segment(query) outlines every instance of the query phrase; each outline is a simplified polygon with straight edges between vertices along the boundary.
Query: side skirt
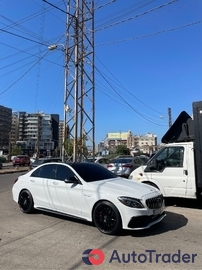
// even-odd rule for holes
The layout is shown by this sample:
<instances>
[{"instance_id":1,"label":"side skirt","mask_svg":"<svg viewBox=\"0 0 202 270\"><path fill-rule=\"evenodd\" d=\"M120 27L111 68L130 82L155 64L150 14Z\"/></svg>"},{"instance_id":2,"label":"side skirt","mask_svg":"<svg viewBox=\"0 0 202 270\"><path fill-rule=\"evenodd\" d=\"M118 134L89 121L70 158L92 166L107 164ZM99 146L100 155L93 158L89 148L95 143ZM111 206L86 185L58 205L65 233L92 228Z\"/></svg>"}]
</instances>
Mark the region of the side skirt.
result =
<instances>
[{"instance_id":1,"label":"side skirt","mask_svg":"<svg viewBox=\"0 0 202 270\"><path fill-rule=\"evenodd\" d=\"M87 219L72 215L61 212L54 210L47 209L42 207L36 207L35 209L42 211L47 212L54 214L65 216L72 218L79 219L79 220L90 221L88 220Z\"/></svg>"}]
</instances>

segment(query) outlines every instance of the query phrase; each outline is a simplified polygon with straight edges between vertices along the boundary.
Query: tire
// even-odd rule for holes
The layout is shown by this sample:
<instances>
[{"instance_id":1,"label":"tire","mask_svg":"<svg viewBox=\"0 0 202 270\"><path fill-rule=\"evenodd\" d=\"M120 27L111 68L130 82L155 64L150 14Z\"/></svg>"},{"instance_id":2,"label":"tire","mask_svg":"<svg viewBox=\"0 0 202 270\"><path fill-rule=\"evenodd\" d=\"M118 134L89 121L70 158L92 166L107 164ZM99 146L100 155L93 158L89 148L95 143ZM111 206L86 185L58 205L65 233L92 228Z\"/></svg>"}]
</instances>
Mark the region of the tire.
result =
<instances>
[{"instance_id":1,"label":"tire","mask_svg":"<svg viewBox=\"0 0 202 270\"><path fill-rule=\"evenodd\" d=\"M24 213L28 214L33 212L34 210L34 204L33 199L31 194L28 190L24 190L20 192L18 203L21 211Z\"/></svg>"},{"instance_id":2,"label":"tire","mask_svg":"<svg viewBox=\"0 0 202 270\"><path fill-rule=\"evenodd\" d=\"M97 203L94 209L93 214L93 221L98 230L105 234L112 235L116 234L121 230L122 226L122 222L120 214L117 208L110 202L106 201L102 201L102 202Z\"/></svg>"}]
</instances>

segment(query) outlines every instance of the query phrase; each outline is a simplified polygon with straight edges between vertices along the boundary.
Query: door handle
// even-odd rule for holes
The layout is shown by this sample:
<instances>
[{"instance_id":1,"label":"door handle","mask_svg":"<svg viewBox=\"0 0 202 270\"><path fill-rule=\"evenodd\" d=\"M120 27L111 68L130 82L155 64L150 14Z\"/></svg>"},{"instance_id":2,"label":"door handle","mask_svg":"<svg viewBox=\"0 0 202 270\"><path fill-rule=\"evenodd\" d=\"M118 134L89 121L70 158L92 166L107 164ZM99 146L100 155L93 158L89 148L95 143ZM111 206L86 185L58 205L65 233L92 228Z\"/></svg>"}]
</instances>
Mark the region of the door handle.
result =
<instances>
[{"instance_id":1,"label":"door handle","mask_svg":"<svg viewBox=\"0 0 202 270\"><path fill-rule=\"evenodd\" d=\"M188 170L183 170L183 174L186 175L188 175Z\"/></svg>"},{"instance_id":2,"label":"door handle","mask_svg":"<svg viewBox=\"0 0 202 270\"><path fill-rule=\"evenodd\" d=\"M33 179L31 179L30 182L35 182L35 180Z\"/></svg>"},{"instance_id":3,"label":"door handle","mask_svg":"<svg viewBox=\"0 0 202 270\"><path fill-rule=\"evenodd\" d=\"M58 185L59 183L55 181L53 181L54 186L55 185Z\"/></svg>"}]
</instances>

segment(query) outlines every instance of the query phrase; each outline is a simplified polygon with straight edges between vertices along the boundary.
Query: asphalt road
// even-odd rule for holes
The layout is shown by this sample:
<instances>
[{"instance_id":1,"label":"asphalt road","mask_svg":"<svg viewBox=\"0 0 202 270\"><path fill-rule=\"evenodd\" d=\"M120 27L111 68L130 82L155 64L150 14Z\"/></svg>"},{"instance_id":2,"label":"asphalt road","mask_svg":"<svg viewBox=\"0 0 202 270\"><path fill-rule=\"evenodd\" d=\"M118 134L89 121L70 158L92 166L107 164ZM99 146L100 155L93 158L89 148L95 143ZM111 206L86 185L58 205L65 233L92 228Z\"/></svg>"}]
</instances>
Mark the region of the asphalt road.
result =
<instances>
[{"instance_id":1,"label":"asphalt road","mask_svg":"<svg viewBox=\"0 0 202 270\"><path fill-rule=\"evenodd\" d=\"M0 175L0 270L13 269L17 270L42 269L92 269L96 266L85 264L82 259L83 252L88 249L99 249L103 251L105 257L103 263L97 266L96 269L198 269L202 269L202 210L188 201L180 202L180 206L167 206L166 209L167 216L162 222L147 230L141 231L123 231L117 236L108 236L99 232L92 224L64 217L39 212L29 215L23 214L16 203L12 199L12 195L11 191L13 183L19 173L14 174Z\"/></svg>"}]
</instances>

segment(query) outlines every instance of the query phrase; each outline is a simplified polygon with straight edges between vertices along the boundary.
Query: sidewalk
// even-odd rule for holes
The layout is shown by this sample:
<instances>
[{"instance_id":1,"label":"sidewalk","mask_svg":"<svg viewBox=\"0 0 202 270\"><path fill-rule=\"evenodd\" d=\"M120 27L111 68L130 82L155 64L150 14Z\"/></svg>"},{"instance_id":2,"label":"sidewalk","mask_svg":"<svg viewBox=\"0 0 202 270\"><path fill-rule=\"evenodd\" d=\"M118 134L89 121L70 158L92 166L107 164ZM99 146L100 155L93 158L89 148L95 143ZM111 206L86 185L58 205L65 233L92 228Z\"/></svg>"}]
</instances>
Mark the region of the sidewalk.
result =
<instances>
[{"instance_id":1,"label":"sidewalk","mask_svg":"<svg viewBox=\"0 0 202 270\"><path fill-rule=\"evenodd\" d=\"M18 167L10 168L6 168L6 166L5 166L1 169L0 170L0 175L3 174L7 174L21 172L27 172L29 171L29 167Z\"/></svg>"}]
</instances>

